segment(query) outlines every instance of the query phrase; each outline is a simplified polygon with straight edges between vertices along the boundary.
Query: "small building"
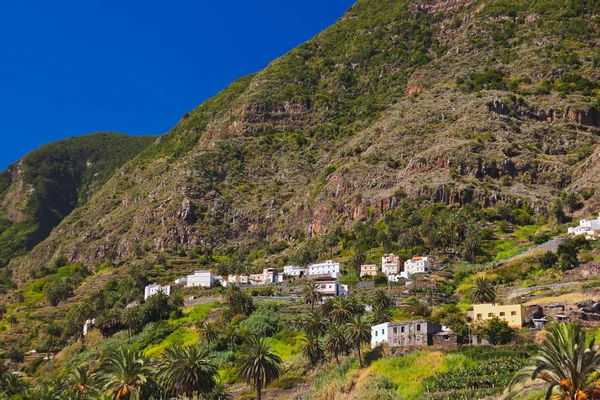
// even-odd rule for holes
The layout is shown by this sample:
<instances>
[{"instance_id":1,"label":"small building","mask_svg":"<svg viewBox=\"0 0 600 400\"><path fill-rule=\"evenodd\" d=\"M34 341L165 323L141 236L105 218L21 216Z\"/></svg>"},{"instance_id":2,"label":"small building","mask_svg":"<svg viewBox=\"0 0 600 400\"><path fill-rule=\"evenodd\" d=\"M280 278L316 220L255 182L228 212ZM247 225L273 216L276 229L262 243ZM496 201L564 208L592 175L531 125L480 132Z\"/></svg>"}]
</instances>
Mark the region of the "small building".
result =
<instances>
[{"instance_id":1,"label":"small building","mask_svg":"<svg viewBox=\"0 0 600 400\"><path fill-rule=\"evenodd\" d=\"M399 275L392 274L388 275L387 274L388 282L397 282L402 279L401 278Z\"/></svg>"},{"instance_id":2,"label":"small building","mask_svg":"<svg viewBox=\"0 0 600 400\"><path fill-rule=\"evenodd\" d=\"M543 318L536 318L532 319L532 323L533 323L535 329L543 329L544 327L547 323L548 322L546 318L545 317Z\"/></svg>"},{"instance_id":3,"label":"small building","mask_svg":"<svg viewBox=\"0 0 600 400\"><path fill-rule=\"evenodd\" d=\"M404 271L412 275L413 274L422 273L426 272L426 270L431 268L431 263L428 256L418 256L406 261L404 264Z\"/></svg>"},{"instance_id":4,"label":"small building","mask_svg":"<svg viewBox=\"0 0 600 400\"><path fill-rule=\"evenodd\" d=\"M361 277L366 276L376 276L378 272L378 268L377 265L373 264L368 264L364 265L361 265L360 275Z\"/></svg>"},{"instance_id":5,"label":"small building","mask_svg":"<svg viewBox=\"0 0 600 400\"><path fill-rule=\"evenodd\" d=\"M161 291L166 295L169 296L171 295L171 286L169 285L165 286L161 286L156 284L153 284L146 286L144 292L144 300L145 300Z\"/></svg>"},{"instance_id":6,"label":"small building","mask_svg":"<svg viewBox=\"0 0 600 400\"><path fill-rule=\"evenodd\" d=\"M599 218L590 220L584 219L580 220L579 225L580 226L568 228L568 233L572 235L586 235L587 238L594 238L600 234L600 215Z\"/></svg>"},{"instance_id":7,"label":"small building","mask_svg":"<svg viewBox=\"0 0 600 400\"><path fill-rule=\"evenodd\" d=\"M196 271L193 275L188 275L186 283L187 287L202 287L209 288L213 286L216 280L221 282L222 278L216 275L212 274L212 272L204 270Z\"/></svg>"},{"instance_id":8,"label":"small building","mask_svg":"<svg viewBox=\"0 0 600 400\"><path fill-rule=\"evenodd\" d=\"M186 284L187 282L187 277L185 277L177 279L173 282L178 285L181 284Z\"/></svg>"},{"instance_id":9,"label":"small building","mask_svg":"<svg viewBox=\"0 0 600 400\"><path fill-rule=\"evenodd\" d=\"M244 285L248 285L249 283L249 279L250 279L248 275L229 275L227 280L228 284Z\"/></svg>"},{"instance_id":10,"label":"small building","mask_svg":"<svg viewBox=\"0 0 600 400\"><path fill-rule=\"evenodd\" d=\"M286 275L291 276L303 277L306 273L306 270L302 268L299 266L293 266L289 265L291 266L284 266L284 271L282 272Z\"/></svg>"},{"instance_id":11,"label":"small building","mask_svg":"<svg viewBox=\"0 0 600 400\"><path fill-rule=\"evenodd\" d=\"M433 344L433 336L442 330L441 324L430 323L422 319L406 321L385 323L377 325L371 327L371 346L373 348L382 343L386 343L390 346L394 347L399 346L422 345L424 346Z\"/></svg>"},{"instance_id":12,"label":"small building","mask_svg":"<svg viewBox=\"0 0 600 400\"><path fill-rule=\"evenodd\" d=\"M410 280L412 276L411 272L404 270L406 271L401 271L399 276L401 277L399 278L406 280Z\"/></svg>"},{"instance_id":13,"label":"small building","mask_svg":"<svg viewBox=\"0 0 600 400\"><path fill-rule=\"evenodd\" d=\"M321 293L323 297L336 297L341 296L348 297L348 286L340 284L337 278L327 277L317 277L313 279L316 285L317 290Z\"/></svg>"},{"instance_id":14,"label":"small building","mask_svg":"<svg viewBox=\"0 0 600 400\"><path fill-rule=\"evenodd\" d=\"M442 331L434 334L432 339L434 346L447 347L456 347L459 342L459 336L455 332L451 331Z\"/></svg>"},{"instance_id":15,"label":"small building","mask_svg":"<svg viewBox=\"0 0 600 400\"><path fill-rule=\"evenodd\" d=\"M382 258L382 272L386 275L395 275L401 272L401 261L400 257L394 254L385 254Z\"/></svg>"},{"instance_id":16,"label":"small building","mask_svg":"<svg viewBox=\"0 0 600 400\"><path fill-rule=\"evenodd\" d=\"M308 275L329 275L335 278L337 278L341 272L342 269L341 264L332 260L327 261L322 263L313 264L308 267Z\"/></svg>"},{"instance_id":17,"label":"small building","mask_svg":"<svg viewBox=\"0 0 600 400\"><path fill-rule=\"evenodd\" d=\"M95 319L90 319L86 320L83 326L83 336L86 336L89 332L89 331L95 327L96 319L94 318Z\"/></svg>"},{"instance_id":18,"label":"small building","mask_svg":"<svg viewBox=\"0 0 600 400\"><path fill-rule=\"evenodd\" d=\"M506 320L511 328L521 329L525 324L526 311L524 306L520 304L514 305L501 305L493 303L488 303L486 304L473 304L473 310L474 320L479 321L485 321L495 317Z\"/></svg>"}]
</instances>

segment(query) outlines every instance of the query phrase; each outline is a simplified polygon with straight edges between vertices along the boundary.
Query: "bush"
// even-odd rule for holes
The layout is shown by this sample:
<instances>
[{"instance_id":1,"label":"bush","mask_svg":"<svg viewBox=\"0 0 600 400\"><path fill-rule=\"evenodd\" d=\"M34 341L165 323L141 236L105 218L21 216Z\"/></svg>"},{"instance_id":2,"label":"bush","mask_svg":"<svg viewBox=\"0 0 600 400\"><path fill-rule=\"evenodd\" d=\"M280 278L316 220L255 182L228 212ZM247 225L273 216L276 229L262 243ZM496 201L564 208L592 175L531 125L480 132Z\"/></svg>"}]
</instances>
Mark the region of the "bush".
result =
<instances>
[{"instance_id":1,"label":"bush","mask_svg":"<svg viewBox=\"0 0 600 400\"><path fill-rule=\"evenodd\" d=\"M558 257L553 252L549 251L545 252L540 258L539 263L540 263L540 267L544 269L550 269L554 267L558 261Z\"/></svg>"},{"instance_id":2,"label":"bush","mask_svg":"<svg viewBox=\"0 0 600 400\"><path fill-rule=\"evenodd\" d=\"M73 287L67 280L61 279L52 282L47 286L45 291L46 297L52 306L57 306L60 302L65 300L73 296Z\"/></svg>"},{"instance_id":3,"label":"bush","mask_svg":"<svg viewBox=\"0 0 600 400\"><path fill-rule=\"evenodd\" d=\"M539 245L544 243L552 239L552 234L549 232L544 232L534 236L533 241L534 244Z\"/></svg>"},{"instance_id":4,"label":"bush","mask_svg":"<svg viewBox=\"0 0 600 400\"><path fill-rule=\"evenodd\" d=\"M281 320L279 314L272 310L264 309L260 309L255 312L243 322L243 325L250 329L251 332L256 335L262 337L270 337L276 334L281 329Z\"/></svg>"}]
</instances>

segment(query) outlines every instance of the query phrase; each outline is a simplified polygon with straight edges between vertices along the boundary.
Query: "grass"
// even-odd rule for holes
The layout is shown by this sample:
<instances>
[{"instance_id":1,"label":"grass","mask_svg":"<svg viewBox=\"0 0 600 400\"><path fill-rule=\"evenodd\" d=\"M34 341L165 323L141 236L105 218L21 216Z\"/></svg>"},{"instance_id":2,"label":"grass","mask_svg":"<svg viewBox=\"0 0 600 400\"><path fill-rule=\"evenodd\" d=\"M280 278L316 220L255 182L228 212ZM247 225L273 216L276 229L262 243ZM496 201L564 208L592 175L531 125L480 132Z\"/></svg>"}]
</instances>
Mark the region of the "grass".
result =
<instances>
[{"instance_id":1,"label":"grass","mask_svg":"<svg viewBox=\"0 0 600 400\"><path fill-rule=\"evenodd\" d=\"M286 361L297 355L300 350L301 344L302 332L294 332L285 330L280 332L271 338L271 342L272 350L284 361Z\"/></svg>"},{"instance_id":2,"label":"grass","mask_svg":"<svg viewBox=\"0 0 600 400\"><path fill-rule=\"evenodd\" d=\"M171 321L175 324L188 323L193 323L206 320L211 310L220 306L220 302L215 301L210 303L202 304L187 308L184 312L184 317Z\"/></svg>"},{"instance_id":3,"label":"grass","mask_svg":"<svg viewBox=\"0 0 600 400\"><path fill-rule=\"evenodd\" d=\"M423 379L430 377L443 370L444 366L444 355L440 352L433 352L419 351L404 357L395 357L385 358L375 361L370 368L370 373L375 376L386 376L393 383L396 388L396 392L401 399L421 399L423 394L423 389L420 384Z\"/></svg>"},{"instance_id":4,"label":"grass","mask_svg":"<svg viewBox=\"0 0 600 400\"><path fill-rule=\"evenodd\" d=\"M156 345L152 345L146 348L144 352L146 356L153 358L158 358L166 348L178 345L185 346L189 346L197 344L200 338L197 331L188 327L182 326L166 338L160 343Z\"/></svg>"}]
</instances>

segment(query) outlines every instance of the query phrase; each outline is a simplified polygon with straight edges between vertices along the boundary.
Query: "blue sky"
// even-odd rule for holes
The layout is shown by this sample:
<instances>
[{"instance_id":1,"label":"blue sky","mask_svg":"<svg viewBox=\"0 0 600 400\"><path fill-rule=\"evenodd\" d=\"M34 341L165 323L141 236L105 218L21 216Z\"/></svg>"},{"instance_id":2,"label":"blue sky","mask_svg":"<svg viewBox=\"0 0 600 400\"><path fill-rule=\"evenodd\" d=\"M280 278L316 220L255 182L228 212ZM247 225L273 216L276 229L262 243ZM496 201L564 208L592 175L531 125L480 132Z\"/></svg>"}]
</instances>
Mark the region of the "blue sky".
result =
<instances>
[{"instance_id":1,"label":"blue sky","mask_svg":"<svg viewBox=\"0 0 600 400\"><path fill-rule=\"evenodd\" d=\"M276 0L207 2L202 0L145 1L131 0L39 0L21 1L0 1L0 110L0 137L0 170L42 144L64 138L99 131L116 131L135 135L164 133L174 125L182 115L215 94L239 76L262 69L271 61L335 22L354 1L350 0Z\"/></svg>"}]
</instances>

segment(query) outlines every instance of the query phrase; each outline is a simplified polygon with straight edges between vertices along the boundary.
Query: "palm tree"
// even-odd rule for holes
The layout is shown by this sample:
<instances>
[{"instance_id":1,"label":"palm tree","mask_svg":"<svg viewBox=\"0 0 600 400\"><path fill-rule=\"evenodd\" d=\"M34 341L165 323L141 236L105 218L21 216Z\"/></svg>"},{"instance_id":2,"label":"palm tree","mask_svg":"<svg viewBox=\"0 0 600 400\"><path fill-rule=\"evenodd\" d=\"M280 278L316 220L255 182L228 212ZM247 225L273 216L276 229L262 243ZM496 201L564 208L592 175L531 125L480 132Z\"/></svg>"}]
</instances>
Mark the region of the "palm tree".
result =
<instances>
[{"instance_id":1,"label":"palm tree","mask_svg":"<svg viewBox=\"0 0 600 400\"><path fill-rule=\"evenodd\" d=\"M496 293L495 288L493 282L489 279L483 276L479 276L475 278L475 279L469 291L472 299L473 303L491 303L495 302L496 297Z\"/></svg>"},{"instance_id":2,"label":"palm tree","mask_svg":"<svg viewBox=\"0 0 600 400\"><path fill-rule=\"evenodd\" d=\"M333 309L335 305L335 298L333 297L328 297L323 300L323 301L320 308L323 315L326 316L330 315L330 314Z\"/></svg>"},{"instance_id":3,"label":"palm tree","mask_svg":"<svg viewBox=\"0 0 600 400\"><path fill-rule=\"evenodd\" d=\"M314 311L314 306L322 300L322 294L318 290L316 283L313 281L309 280L303 288L302 291L302 296L305 303L311 305L311 311Z\"/></svg>"},{"instance_id":4,"label":"palm tree","mask_svg":"<svg viewBox=\"0 0 600 400\"><path fill-rule=\"evenodd\" d=\"M516 385L529 380L542 379L547 385L546 398L570 400L592 398L592 393L596 394L600 387L596 380L600 371L600 359L599 346L595 344L594 337L586 346L586 334L579 324L556 323L550 326L549 334L541 345L538 355L532 358L533 364L523 368L518 372L510 383L508 399L518 398L522 392L523 388L516 390Z\"/></svg>"},{"instance_id":5,"label":"palm tree","mask_svg":"<svg viewBox=\"0 0 600 400\"><path fill-rule=\"evenodd\" d=\"M335 297L333 309L331 310L330 317L333 323L338 324L343 324L347 322L353 314L352 305L349 300L342 296Z\"/></svg>"},{"instance_id":6,"label":"palm tree","mask_svg":"<svg viewBox=\"0 0 600 400\"><path fill-rule=\"evenodd\" d=\"M126 307L121 314L121 321L128 329L128 336L131 337L136 333L143 327L144 323L144 311L143 307L139 306Z\"/></svg>"},{"instance_id":7,"label":"palm tree","mask_svg":"<svg viewBox=\"0 0 600 400\"><path fill-rule=\"evenodd\" d=\"M262 389L268 385L273 381L279 378L281 371L282 359L272 352L268 341L264 338L252 337L242 349L236 363L239 375L247 384L251 385L256 389L257 395L257 400L261 400Z\"/></svg>"},{"instance_id":8,"label":"palm tree","mask_svg":"<svg viewBox=\"0 0 600 400\"><path fill-rule=\"evenodd\" d=\"M168 393L176 397L181 395L190 396L202 393L209 393L215 388L216 384L217 367L213 363L210 357L208 348L196 346L189 346L185 347L177 346L166 348L159 370L160 381L166 389Z\"/></svg>"},{"instance_id":9,"label":"palm tree","mask_svg":"<svg viewBox=\"0 0 600 400\"><path fill-rule=\"evenodd\" d=\"M200 331L200 337L206 341L208 347L210 347L212 343L218 339L219 335L219 331L214 323L209 322L205 321L197 325Z\"/></svg>"},{"instance_id":10,"label":"palm tree","mask_svg":"<svg viewBox=\"0 0 600 400\"><path fill-rule=\"evenodd\" d=\"M375 306L371 315L371 317L373 325L376 325L392 321L392 315L391 311L387 308L379 307L380 306Z\"/></svg>"},{"instance_id":11,"label":"palm tree","mask_svg":"<svg viewBox=\"0 0 600 400\"><path fill-rule=\"evenodd\" d=\"M29 385L24 381L20 375L14 374L0 374L0 395L5 395L11 398L20 394L24 392L28 389Z\"/></svg>"},{"instance_id":12,"label":"palm tree","mask_svg":"<svg viewBox=\"0 0 600 400\"><path fill-rule=\"evenodd\" d=\"M317 366L319 364L323 361L324 357L324 353L323 348L317 336L311 335L307 335L302 339L303 343L300 349L303 356L308 359L313 367Z\"/></svg>"},{"instance_id":13,"label":"palm tree","mask_svg":"<svg viewBox=\"0 0 600 400\"><path fill-rule=\"evenodd\" d=\"M347 339L345 335L345 331L342 325L333 324L328 327L327 332L324 339L324 347L327 352L333 355L335 359L337 364L340 365L339 358L341 354L347 353L349 348Z\"/></svg>"},{"instance_id":14,"label":"palm tree","mask_svg":"<svg viewBox=\"0 0 600 400\"><path fill-rule=\"evenodd\" d=\"M361 353L361 349L362 345L370 342L371 338L371 327L363 316L354 316L346 325L347 331L346 335L349 342L354 344L358 351L359 361L360 367L363 368L363 365Z\"/></svg>"},{"instance_id":15,"label":"palm tree","mask_svg":"<svg viewBox=\"0 0 600 400\"><path fill-rule=\"evenodd\" d=\"M140 351L127 347L121 347L112 350L102 362L99 369L101 373L101 379L104 384L103 389L111 399L132 399L141 398L143 393L147 390L153 388L155 382L151 377L155 372L147 358L143 356Z\"/></svg>"},{"instance_id":16,"label":"palm tree","mask_svg":"<svg viewBox=\"0 0 600 400\"><path fill-rule=\"evenodd\" d=\"M321 313L317 312L310 312L304 325L304 330L308 336L321 337L325 332L327 328L328 321Z\"/></svg>"},{"instance_id":17,"label":"palm tree","mask_svg":"<svg viewBox=\"0 0 600 400\"><path fill-rule=\"evenodd\" d=\"M377 290L374 296L373 301L373 307L390 308L393 304L393 300L382 290Z\"/></svg>"},{"instance_id":18,"label":"palm tree","mask_svg":"<svg viewBox=\"0 0 600 400\"><path fill-rule=\"evenodd\" d=\"M469 232L463 243L464 249L464 253L467 259L472 262L475 261L476 256L479 251L481 247L481 236L479 231L476 226L471 226L468 231Z\"/></svg>"},{"instance_id":19,"label":"palm tree","mask_svg":"<svg viewBox=\"0 0 600 400\"><path fill-rule=\"evenodd\" d=\"M68 379L70 384L71 391L74 399L81 399L94 398L98 395L97 386L97 378L96 374L81 366L77 366L70 374Z\"/></svg>"}]
</instances>

